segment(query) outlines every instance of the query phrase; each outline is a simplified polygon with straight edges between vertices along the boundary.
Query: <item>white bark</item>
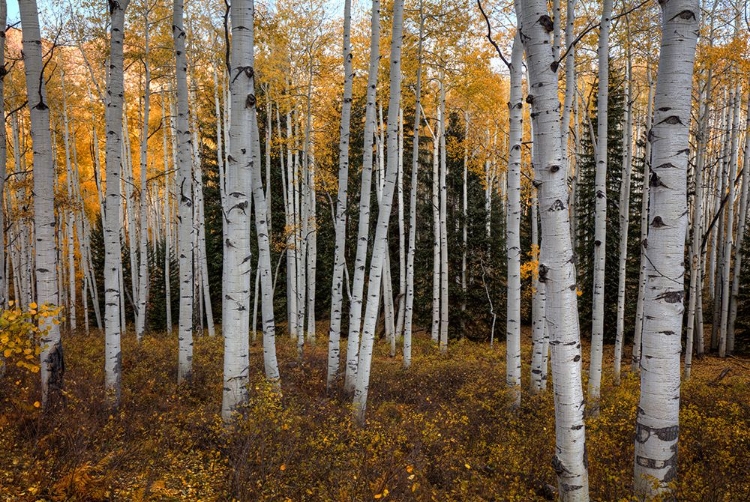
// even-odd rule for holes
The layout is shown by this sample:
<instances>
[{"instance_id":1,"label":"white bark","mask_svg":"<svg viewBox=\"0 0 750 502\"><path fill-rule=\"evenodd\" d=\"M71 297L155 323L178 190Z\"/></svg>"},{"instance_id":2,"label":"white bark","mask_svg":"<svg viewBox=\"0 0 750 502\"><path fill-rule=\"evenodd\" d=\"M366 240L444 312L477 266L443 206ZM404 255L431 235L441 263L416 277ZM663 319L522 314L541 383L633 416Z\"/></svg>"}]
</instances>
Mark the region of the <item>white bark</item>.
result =
<instances>
[{"instance_id":1,"label":"white bark","mask_svg":"<svg viewBox=\"0 0 750 502\"><path fill-rule=\"evenodd\" d=\"M539 279L546 289L546 315L552 353L552 365L555 401L556 431L556 453L553 464L557 473L560 498L564 501L588 500L588 474L585 450L584 403L581 379L581 353L577 314L577 304L573 250L571 245L568 208L567 172L562 163L557 75L552 70L553 57L548 33L544 26L551 24L545 1L529 0L515 5L520 28L525 37L524 41L531 93L528 99L532 104L532 117L535 149L535 179L538 185L543 241L539 263Z\"/></svg>"},{"instance_id":2,"label":"white bark","mask_svg":"<svg viewBox=\"0 0 750 502\"><path fill-rule=\"evenodd\" d=\"M404 131L403 108L399 108L398 139L398 180L397 185L398 207L399 257L399 282L398 307L396 321L395 337L401 337L403 334L403 328L405 316L406 274L406 247L405 224L404 191L404 164L403 160L404 146Z\"/></svg>"},{"instance_id":3,"label":"white bark","mask_svg":"<svg viewBox=\"0 0 750 502\"><path fill-rule=\"evenodd\" d=\"M727 353L727 331L729 319L730 287L730 271L732 264L732 255L734 239L733 227L734 223L735 193L735 179L737 174L739 134L740 94L740 88L738 84L732 94L733 117L731 128L730 164L728 181L729 187L727 205L726 231L724 245L724 255L722 272L721 319L719 342L719 357L725 357Z\"/></svg>"},{"instance_id":4,"label":"white bark","mask_svg":"<svg viewBox=\"0 0 750 502\"><path fill-rule=\"evenodd\" d=\"M35 273L36 279L36 302L40 308L45 305L59 306L59 296L57 276L58 258L55 234L54 190L55 178L49 111L43 71L42 45L36 0L30 0L19 4L23 31L23 54L28 102L30 112L34 174L33 180ZM53 322L58 316L50 316L39 319L39 326L42 331L40 360L41 372L42 407L46 407L52 398L62 392L64 366L59 325Z\"/></svg>"},{"instance_id":5,"label":"white bark","mask_svg":"<svg viewBox=\"0 0 750 502\"><path fill-rule=\"evenodd\" d=\"M412 148L412 162L410 200L410 218L406 270L406 290L403 347L403 362L404 368L409 368L411 364L412 332L413 326L414 278L414 259L416 248L416 234L417 212L416 207L418 183L420 125L422 73L422 54L424 23L423 0L419 1L419 33L417 55L415 113Z\"/></svg>"},{"instance_id":6,"label":"white bark","mask_svg":"<svg viewBox=\"0 0 750 502\"><path fill-rule=\"evenodd\" d=\"M601 383L603 344L604 305L604 287L606 252L607 186L608 111L608 87L609 81L608 58L610 19L613 0L604 0L600 28L598 55L598 102L595 190L595 221L592 330L588 394L589 411L594 416L598 415Z\"/></svg>"},{"instance_id":7,"label":"white bark","mask_svg":"<svg viewBox=\"0 0 750 502\"><path fill-rule=\"evenodd\" d=\"M106 185L104 234L105 252L104 280L105 300L105 385L111 405L115 407L119 406L121 383L121 354L120 341L121 331L125 326L121 324L122 308L122 278L120 234L121 191L120 187L122 155L122 124L124 88L123 81L123 53L124 19L129 0L111 3L110 67L106 125Z\"/></svg>"},{"instance_id":8,"label":"white bark","mask_svg":"<svg viewBox=\"0 0 750 502\"><path fill-rule=\"evenodd\" d=\"M6 173L7 147L6 126L0 127L0 309L6 308L8 299L8 288L7 273L10 268L7 263L5 249L5 211L6 207L5 202L5 192L4 192ZM0 24L2 33L0 33L0 68L5 67L5 28L7 16L7 9L6 0L0 0ZM4 96L4 81L0 78L0 117L5 117Z\"/></svg>"},{"instance_id":9,"label":"white bark","mask_svg":"<svg viewBox=\"0 0 750 502\"><path fill-rule=\"evenodd\" d=\"M440 141L440 174L439 178L440 188L440 328L439 347L441 353L446 353L448 345L448 332L449 318L448 307L449 303L448 292L448 254L447 231L447 160L445 115L446 111L445 68L440 68L438 79L440 89L439 100L438 131L436 131Z\"/></svg>"},{"instance_id":10,"label":"white bark","mask_svg":"<svg viewBox=\"0 0 750 502\"><path fill-rule=\"evenodd\" d=\"M343 55L344 67L344 91L342 101L342 112L340 129L338 191L336 206L335 225L335 235L336 239L332 285L331 308L331 317L329 333L327 383L327 389L330 389L338 375L340 358L340 337L343 297L343 287L345 263L345 256L348 186L349 162L349 146L353 80L354 74L352 67L352 54L350 34L351 28L351 0L345 0L344 13Z\"/></svg>"},{"instance_id":11,"label":"white bark","mask_svg":"<svg viewBox=\"0 0 750 502\"><path fill-rule=\"evenodd\" d=\"M168 147L168 128L166 118L166 108L168 105L166 102L166 93L162 93L161 114L163 145L164 181L164 216L165 236L164 240L165 246L164 269L165 291L166 317L167 333L171 335L173 326L172 318L171 297L171 273L170 269L171 263L171 232L172 224L169 201L172 196L170 180L169 152Z\"/></svg>"},{"instance_id":12,"label":"white bark","mask_svg":"<svg viewBox=\"0 0 750 502\"><path fill-rule=\"evenodd\" d=\"M193 345L193 283L194 279L193 272L193 190L192 139L189 124L189 111L187 78L186 35L183 23L183 0L174 0L174 12L172 29L175 48L177 95L176 133L177 151L178 228L178 242L180 297L179 325L178 338L179 342L178 355L178 382L190 381L192 371Z\"/></svg>"},{"instance_id":13,"label":"white bark","mask_svg":"<svg viewBox=\"0 0 750 502\"><path fill-rule=\"evenodd\" d=\"M507 269L506 356L506 384L511 390L513 407L519 407L521 403L521 281L520 273L521 257L520 227L521 215L521 164L523 123L522 80L523 48L520 32L517 30L513 43L510 67L510 94L508 103L510 128L507 181L506 237ZM532 391L539 391L541 380L534 377L541 376L541 368L532 366ZM531 223L536 226L536 220Z\"/></svg>"},{"instance_id":14,"label":"white bark","mask_svg":"<svg viewBox=\"0 0 750 502\"><path fill-rule=\"evenodd\" d=\"M380 0L373 0L372 5L370 59L366 99L363 164L361 178L357 247L352 284L352 298L350 303L349 334L347 346L347 364L345 382L345 389L349 392L354 391L358 370L364 282L368 244L373 156L373 144L375 124L375 105L379 57L380 35ZM368 294L379 296L379 293L368 290Z\"/></svg>"},{"instance_id":15,"label":"white bark","mask_svg":"<svg viewBox=\"0 0 750 502\"><path fill-rule=\"evenodd\" d=\"M73 169L71 163L71 158L69 128L65 83L65 74L63 70L61 77L62 102L63 106L63 138L66 173L66 183L68 202L71 205L67 212L66 228L68 277L68 314L71 331L77 330L76 305L76 287L74 231L76 218L73 206L74 201L73 186ZM79 239L82 237L79 232ZM0 239L0 245L3 243Z\"/></svg>"},{"instance_id":16,"label":"white bark","mask_svg":"<svg viewBox=\"0 0 750 502\"><path fill-rule=\"evenodd\" d=\"M632 162L632 131L633 125L631 95L631 77L632 59L629 40L626 50L627 56L625 79L624 102L624 109L625 121L623 133L623 155L622 178L620 191L619 212L620 234L618 272L617 327L614 354L614 372L613 381L615 385L620 385L623 339L624 341L624 326L627 254L628 247L629 209ZM630 33L628 16L626 16L626 29L628 34Z\"/></svg>"},{"instance_id":17,"label":"white bark","mask_svg":"<svg viewBox=\"0 0 750 502\"><path fill-rule=\"evenodd\" d=\"M742 179L742 183L738 221L737 237L734 247L734 255L735 259L734 266L732 287L729 310L727 342L727 352L730 356L734 351L735 339L735 326L737 315L737 299L739 291L739 287L742 259L742 250L747 224L748 191L750 188L750 175L747 170L750 170L750 134L746 133L743 159ZM750 132L750 113L748 113L746 119L746 125L745 130ZM748 96L748 110L750 110L750 93Z\"/></svg>"},{"instance_id":18,"label":"white bark","mask_svg":"<svg viewBox=\"0 0 750 502\"><path fill-rule=\"evenodd\" d=\"M369 276L368 298L364 320L358 366L357 379L354 397L354 419L360 426L364 424L374 341L380 290L379 285L383 270L387 244L387 235L398 168L397 164L398 148L398 115L401 93L401 57L403 18L403 0L395 0L393 6L393 22L390 58L390 93L388 111L387 153L388 157L383 194L379 208Z\"/></svg>"},{"instance_id":19,"label":"white bark","mask_svg":"<svg viewBox=\"0 0 750 502\"><path fill-rule=\"evenodd\" d=\"M276 355L275 338L275 324L273 302L273 276L270 251L271 241L267 218L269 212L263 188L259 158L255 158L251 163L251 169L255 221L258 244L258 271L260 278L262 292L261 299L261 309L263 330L263 352L265 375L270 382L277 384L279 380L279 373ZM260 143L257 118L257 111L254 90L254 76L250 74L248 87L250 91L244 105L249 109L252 133L253 147L256 152L260 152ZM250 68L254 68L254 30L251 23L247 28L250 48L247 62Z\"/></svg>"},{"instance_id":20,"label":"white bark","mask_svg":"<svg viewBox=\"0 0 750 502\"><path fill-rule=\"evenodd\" d=\"M144 53L143 57L144 73L143 118L140 151L140 223L138 289L136 316L136 337L140 342L145 330L149 284L147 243L148 235L148 191L147 180L149 124L150 104L150 85L151 81L149 59L149 29L148 10L147 8L144 21ZM131 242L131 247L135 244Z\"/></svg>"},{"instance_id":21,"label":"white bark","mask_svg":"<svg viewBox=\"0 0 750 502\"><path fill-rule=\"evenodd\" d=\"M649 134L652 145L651 205L649 215L648 245L644 250L647 255L647 285L644 300L644 319L641 367L641 393L636 421L635 460L635 496L649 499L669 494L669 484L676 477L680 390L680 361L684 287L684 249L687 224L687 205L686 188L691 100L679 97L690 96L700 13L697 0L670 0L661 4L663 19L662 38L654 108L654 125Z\"/></svg>"},{"instance_id":22,"label":"white bark","mask_svg":"<svg viewBox=\"0 0 750 502\"><path fill-rule=\"evenodd\" d=\"M439 144L439 117L436 121L435 130L432 134L433 140L433 151L432 204L433 226L433 271L432 312L431 335L432 341L437 344L439 340L440 320L440 260L441 256L440 237L440 213ZM440 110L436 111L439 115Z\"/></svg>"},{"instance_id":23,"label":"white bark","mask_svg":"<svg viewBox=\"0 0 750 502\"><path fill-rule=\"evenodd\" d=\"M245 404L248 398L249 364L249 350L248 339L251 260L250 245L250 200L252 143L250 109L247 105L248 96L253 94L253 70L250 57L253 49L250 28L253 24L254 12L252 0L233 0L231 7L232 36L231 57L231 68L229 80L231 102L228 161L226 165L227 202L223 211L226 222L226 232L224 238L224 281L226 285L226 295L223 299L226 316L223 322L224 348L224 375L222 413L223 421L230 421L235 410Z\"/></svg>"},{"instance_id":24,"label":"white bark","mask_svg":"<svg viewBox=\"0 0 750 502\"><path fill-rule=\"evenodd\" d=\"M631 365L632 370L636 372L640 371L641 348L644 319L644 303L647 275L647 257L646 252L649 221L650 192L651 152L651 142L647 140L645 145L643 175L640 232L640 242L641 252L639 270L638 294ZM653 121L653 100L655 89L651 77L650 68L647 72L649 85L645 130L650 132Z\"/></svg>"}]
</instances>

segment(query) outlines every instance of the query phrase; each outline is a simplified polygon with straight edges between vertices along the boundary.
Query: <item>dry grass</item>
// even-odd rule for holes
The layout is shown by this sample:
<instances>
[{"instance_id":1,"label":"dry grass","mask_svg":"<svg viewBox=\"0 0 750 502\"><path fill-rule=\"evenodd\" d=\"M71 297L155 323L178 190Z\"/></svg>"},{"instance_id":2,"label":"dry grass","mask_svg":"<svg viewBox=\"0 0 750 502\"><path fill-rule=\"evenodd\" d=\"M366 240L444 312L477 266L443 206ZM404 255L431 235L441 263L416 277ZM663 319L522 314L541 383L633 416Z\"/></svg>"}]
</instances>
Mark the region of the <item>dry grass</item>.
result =
<instances>
[{"instance_id":1,"label":"dry grass","mask_svg":"<svg viewBox=\"0 0 750 502\"><path fill-rule=\"evenodd\" d=\"M543 500L551 498L556 479L550 463L554 441L553 406L550 393L535 397L524 394L522 408L515 413L506 407L504 345L489 346L464 342L451 343L448 357L440 357L427 339L416 340L412 370L402 371L400 358L388 359L384 345L379 345L374 363L366 429L351 426L349 400L340 390L325 396L326 339L306 349L303 363L296 362L296 345L283 335L277 339L284 395L280 396L264 384L259 343L252 346L252 400L243 419L231 428L225 428L218 417L221 401L222 339L197 338L192 386L176 386L176 338L154 333L138 345L131 334L123 342L123 397L121 409L112 413L103 403L103 337L76 335L65 338L67 372L65 401L46 413L34 408L36 377L13 368L0 380L0 499L17 501L176 500L440 500ZM683 385L678 500L705 501L750 501L750 360L708 358L696 362L693 380ZM621 387L613 387L605 369L601 417L586 421L592 500L629 500L632 471L634 421L639 379L626 370ZM530 360L530 344L524 340L524 361ZM730 371L715 381L727 367Z\"/></svg>"}]
</instances>

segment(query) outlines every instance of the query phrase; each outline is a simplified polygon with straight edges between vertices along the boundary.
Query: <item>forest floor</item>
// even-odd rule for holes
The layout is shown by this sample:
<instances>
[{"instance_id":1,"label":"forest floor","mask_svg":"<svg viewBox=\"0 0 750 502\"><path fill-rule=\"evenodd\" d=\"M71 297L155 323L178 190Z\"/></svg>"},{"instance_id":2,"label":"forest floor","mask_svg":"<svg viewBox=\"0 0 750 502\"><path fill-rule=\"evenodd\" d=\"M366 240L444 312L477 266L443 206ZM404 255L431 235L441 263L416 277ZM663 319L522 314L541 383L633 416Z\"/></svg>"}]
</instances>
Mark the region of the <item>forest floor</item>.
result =
<instances>
[{"instance_id":1,"label":"forest floor","mask_svg":"<svg viewBox=\"0 0 750 502\"><path fill-rule=\"evenodd\" d=\"M442 357L422 333L415 342L412 368L404 372L400 356L389 358L384 343L377 344L369 395L367 428L352 426L350 399L338 390L327 396L325 389L327 339L321 337L315 346L306 346L303 363L297 362L295 343L285 336L277 337L283 395L263 383L261 345L256 341L251 348L251 400L245 416L234 426L226 429L220 419L223 339L200 337L195 340L194 376L191 385L176 385L177 335L150 334L138 345L131 332L123 340L123 402L118 412L108 410L103 389L103 336L69 335L64 338L66 365L64 400L45 413L33 406L38 397L36 375L11 367L0 381L0 501L97 501L104 500L201 501L329 501L405 500L464 501L549 500L555 498L555 475L551 465L554 445L554 417L551 391L535 397L524 391L521 409L510 411L505 386L504 344L450 343L448 355ZM677 501L748 501L750 492L750 359L707 357L695 362L692 380L683 382L680 425L679 477L675 487ZM631 500L634 419L638 396L638 376L626 369L620 387L611 385L611 367L605 367L600 417L586 419L592 501ZM524 386L528 385L529 333L524 331Z\"/></svg>"}]
</instances>

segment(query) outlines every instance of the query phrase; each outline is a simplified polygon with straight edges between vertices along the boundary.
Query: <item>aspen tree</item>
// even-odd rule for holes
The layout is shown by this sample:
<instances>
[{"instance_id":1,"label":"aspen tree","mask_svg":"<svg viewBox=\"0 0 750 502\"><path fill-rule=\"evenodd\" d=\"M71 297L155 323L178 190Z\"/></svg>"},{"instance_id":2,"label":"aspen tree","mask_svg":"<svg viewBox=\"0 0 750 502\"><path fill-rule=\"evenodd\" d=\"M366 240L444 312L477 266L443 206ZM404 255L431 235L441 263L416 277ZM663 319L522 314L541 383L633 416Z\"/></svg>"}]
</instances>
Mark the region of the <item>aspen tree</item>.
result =
<instances>
[{"instance_id":1,"label":"aspen tree","mask_svg":"<svg viewBox=\"0 0 750 502\"><path fill-rule=\"evenodd\" d=\"M546 288L546 315L551 347L555 405L556 452L553 462L557 476L560 498L564 501L588 500L588 473L585 449L584 403L581 379L581 353L577 314L576 278L569 226L567 173L562 165L558 85L550 39L553 23L549 16L546 2L539 0L516 1L516 13L525 49L531 93L527 99L532 105L535 181L538 186L543 240L539 260L539 280Z\"/></svg>"},{"instance_id":2,"label":"aspen tree","mask_svg":"<svg viewBox=\"0 0 750 502\"><path fill-rule=\"evenodd\" d=\"M439 177L440 189L440 216L439 220L440 226L440 322L439 348L441 353L446 354L448 345L448 330L449 320L448 307L449 303L448 292L448 246L447 223L447 160L445 115L446 111L445 72L445 67L441 66L438 73L439 95L439 107L437 135L440 143L440 173Z\"/></svg>"},{"instance_id":3,"label":"aspen tree","mask_svg":"<svg viewBox=\"0 0 750 502\"><path fill-rule=\"evenodd\" d=\"M363 297L369 230L370 208L370 199L372 176L373 154L373 139L375 127L375 106L380 43L380 0L372 0L370 56L366 100L363 164L361 178L361 187L359 209L359 218L356 255L352 285L352 296L350 304L349 329L347 348L347 364L345 380L345 389L349 392L353 391L357 382ZM374 286L379 289L379 282ZM374 294L369 289L367 294Z\"/></svg>"},{"instance_id":4,"label":"aspen tree","mask_svg":"<svg viewBox=\"0 0 750 502\"><path fill-rule=\"evenodd\" d=\"M193 233L193 188L192 179L193 175L191 135L189 124L186 45L186 35L183 22L183 0L174 0L173 24L172 29L175 47L177 111L175 124L177 184L178 200L178 240L180 299L178 341L179 339L178 360L178 383L190 380L192 372L193 344Z\"/></svg>"},{"instance_id":5,"label":"aspen tree","mask_svg":"<svg viewBox=\"0 0 750 502\"><path fill-rule=\"evenodd\" d=\"M746 131L743 161L742 178L740 202L740 207L738 217L738 221L737 238L734 244L734 256L735 258L729 312L727 340L727 354L731 355L734 351L735 337L735 324L737 316L737 299L739 291L739 284L741 272L742 256L741 250L743 245L747 225L748 191L750 188L750 174L747 173L750 168L750 135ZM748 112L746 118L746 125L745 130L750 132L750 92L748 95Z\"/></svg>"},{"instance_id":6,"label":"aspen tree","mask_svg":"<svg viewBox=\"0 0 750 502\"><path fill-rule=\"evenodd\" d=\"M507 268L508 285L507 290L506 334L507 338L506 349L506 384L512 391L512 405L519 408L521 401L521 279L520 273L521 251L520 232L521 210L521 156L523 128L522 78L523 48L520 32L517 30L513 43L510 66L510 94L508 103L510 126L507 183L506 236ZM532 367L532 391L540 391L540 380L534 378L541 375L541 369ZM532 224L537 225L535 220Z\"/></svg>"},{"instance_id":7,"label":"aspen tree","mask_svg":"<svg viewBox=\"0 0 750 502\"><path fill-rule=\"evenodd\" d=\"M10 268L6 266L5 241L6 237L5 220L5 185L7 153L7 144L6 129L4 126L0 128L0 309L6 308L8 299L7 295L8 285L6 272ZM0 68L5 68L5 29L7 14L7 9L6 0L0 0L0 47ZM0 77L0 116L5 117L4 96L4 79Z\"/></svg>"},{"instance_id":8,"label":"aspen tree","mask_svg":"<svg viewBox=\"0 0 750 502\"><path fill-rule=\"evenodd\" d=\"M604 0L600 28L598 55L598 93L597 106L598 110L596 150L595 209L594 266L591 349L588 394L589 411L594 416L598 415L601 382L603 347L604 308L604 281L606 254L607 208L606 186L608 163L607 155L608 141L607 129L608 125L609 45L609 36L610 22L613 0Z\"/></svg>"},{"instance_id":9,"label":"aspen tree","mask_svg":"<svg viewBox=\"0 0 750 502\"><path fill-rule=\"evenodd\" d=\"M149 57L150 39L149 9L147 6L144 16L144 52L142 60L144 68L143 115L140 150L140 215L139 219L140 227L139 250L138 293L136 315L136 337L140 342L145 330L147 302L148 304L149 275L147 243L148 235L148 188L147 181L148 149L150 102L151 94L150 90L151 78ZM131 247L135 246L131 241Z\"/></svg>"},{"instance_id":10,"label":"aspen tree","mask_svg":"<svg viewBox=\"0 0 750 502\"><path fill-rule=\"evenodd\" d=\"M341 106L341 123L339 139L339 188L336 200L336 218L335 222L336 236L336 248L333 265L333 282L331 290L331 325L328 335L328 374L325 388L330 389L339 371L339 354L341 350L341 315L343 299L344 268L346 267L346 209L349 184L349 133L352 109L352 87L354 80L354 72L352 68L352 47L351 43L352 5L351 0L345 0L344 5L344 93Z\"/></svg>"},{"instance_id":11,"label":"aspen tree","mask_svg":"<svg viewBox=\"0 0 750 502\"><path fill-rule=\"evenodd\" d=\"M643 499L652 499L669 494L669 483L674 480L677 470L677 447L679 424L681 336L682 328L684 283L684 249L687 224L687 206L686 187L689 147L689 131L691 100L679 98L691 95L693 70L698 33L700 12L697 0L669 0L662 3L662 37L655 97L653 126L649 134L652 146L651 203L649 218L648 244L643 251L647 256L647 284L644 297L644 318L641 366L641 392L636 422L634 476L636 496Z\"/></svg>"},{"instance_id":12,"label":"aspen tree","mask_svg":"<svg viewBox=\"0 0 750 502\"><path fill-rule=\"evenodd\" d=\"M119 406L121 387L121 331L125 326L121 323L122 311L122 273L120 235L121 190L120 186L122 158L122 127L124 87L123 78L123 45L125 12L129 4L129 0L109 3L111 20L110 49L110 68L108 82L108 95L106 123L107 132L106 139L106 186L104 230L105 257L104 274L105 308L105 387L109 395L110 403L115 407Z\"/></svg>"},{"instance_id":13,"label":"aspen tree","mask_svg":"<svg viewBox=\"0 0 750 502\"><path fill-rule=\"evenodd\" d=\"M364 425L376 324L380 290L379 285L385 264L385 257L389 222L398 169L397 162L398 150L398 115L401 93L401 59L403 20L403 0L395 0L393 4L393 24L390 57L390 93L388 111L387 153L388 157L383 193L379 208L368 282L368 296L362 333L354 400L354 419L360 425Z\"/></svg>"},{"instance_id":14,"label":"aspen tree","mask_svg":"<svg viewBox=\"0 0 750 502\"><path fill-rule=\"evenodd\" d=\"M227 202L223 211L227 223L224 239L224 281L226 285L226 295L223 299L226 317L223 321L224 347L224 373L222 415L223 421L230 421L235 410L245 404L248 398L249 364L249 348L248 341L251 260L250 243L250 197L252 158L252 139L250 105L247 100L254 100L252 77L254 73L250 57L253 50L251 32L254 16L253 0L233 0L230 11L232 38L229 84L231 104L226 179Z\"/></svg>"},{"instance_id":15,"label":"aspen tree","mask_svg":"<svg viewBox=\"0 0 750 502\"><path fill-rule=\"evenodd\" d=\"M76 300L75 248L74 237L75 222L76 220L74 208L73 181L72 179L74 174L71 161L69 125L65 84L65 71L61 72L61 84L63 111L63 137L64 153L66 173L66 185L68 200L70 207L67 212L66 228L68 277L68 315L70 324L70 328L73 332L77 329ZM79 240L83 237L79 234Z\"/></svg>"},{"instance_id":16,"label":"aspen tree","mask_svg":"<svg viewBox=\"0 0 750 502\"><path fill-rule=\"evenodd\" d=\"M55 307L59 305L58 272L58 251L55 238L54 186L55 182L54 163L50 125L50 116L43 69L42 44L36 0L30 0L19 3L22 27L23 54L28 104L30 113L33 156L34 251L36 286L36 303L39 309L46 304ZM42 407L46 407L54 397L62 392L64 365L58 316L41 317L38 324L42 331L40 360L41 372ZM33 304L28 307L34 310Z\"/></svg>"},{"instance_id":17,"label":"aspen tree","mask_svg":"<svg viewBox=\"0 0 750 502\"><path fill-rule=\"evenodd\" d=\"M415 90L415 114L412 145L412 161L410 199L409 205L410 217L406 271L406 289L403 344L403 362L404 368L409 368L411 364L411 358L414 292L414 258L416 250L416 232L417 212L416 207L418 183L419 159L419 132L421 120L422 60L424 25L425 18L423 8L423 0L419 0L419 29L417 53L417 64Z\"/></svg>"},{"instance_id":18,"label":"aspen tree","mask_svg":"<svg viewBox=\"0 0 750 502\"><path fill-rule=\"evenodd\" d=\"M632 56L630 44L630 30L629 19L627 14L625 18L626 28L626 54L625 87L624 94L625 122L623 132L623 140L624 148L623 157L622 176L619 205L620 234L618 272L618 288L616 334L614 353L614 372L613 381L615 385L620 385L623 340L625 327L624 323L626 284L626 272L628 245L629 209L632 162L632 129L633 125L631 93L632 75Z\"/></svg>"}]
</instances>

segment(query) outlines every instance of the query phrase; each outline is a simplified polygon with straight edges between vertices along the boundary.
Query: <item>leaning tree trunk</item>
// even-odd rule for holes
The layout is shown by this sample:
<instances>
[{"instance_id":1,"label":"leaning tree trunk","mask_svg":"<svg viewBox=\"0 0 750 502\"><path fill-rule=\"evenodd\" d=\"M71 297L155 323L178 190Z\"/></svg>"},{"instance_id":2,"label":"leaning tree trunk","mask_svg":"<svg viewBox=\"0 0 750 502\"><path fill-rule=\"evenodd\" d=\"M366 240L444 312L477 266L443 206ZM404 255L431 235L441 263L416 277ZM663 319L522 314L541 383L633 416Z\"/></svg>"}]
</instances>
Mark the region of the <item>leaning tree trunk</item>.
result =
<instances>
[{"instance_id":1,"label":"leaning tree trunk","mask_svg":"<svg viewBox=\"0 0 750 502\"><path fill-rule=\"evenodd\" d=\"M401 92L401 59L403 16L403 0L395 0L393 6L393 25L390 58L390 96L388 109L387 170L382 197L380 202L369 275L368 296L363 327L354 400L354 419L360 426L364 424L377 316L377 311L380 300L380 287L387 249L387 235L398 168L397 163L398 151L398 115Z\"/></svg>"},{"instance_id":2,"label":"leaning tree trunk","mask_svg":"<svg viewBox=\"0 0 750 502\"><path fill-rule=\"evenodd\" d=\"M124 19L129 0L110 3L111 25L110 54L110 67L106 125L106 185L104 235L105 258L104 271L105 313L105 386L111 404L115 407L119 406L121 387L121 354L120 341L121 331L124 327L121 323L121 307L122 299L120 226L121 199L122 131L123 98L124 94L123 59Z\"/></svg>"},{"instance_id":3,"label":"leaning tree trunk","mask_svg":"<svg viewBox=\"0 0 750 502\"><path fill-rule=\"evenodd\" d=\"M253 50L252 39L249 27L253 26L254 10L252 0L233 0L231 7L232 36L230 77L229 81L231 101L229 136L229 153L226 166L227 201L223 211L226 222L226 231L224 237L224 259L223 268L225 286L223 330L224 340L224 373L222 415L223 421L230 421L235 410L245 404L248 398L249 366L249 312L251 260L250 231L250 198L252 151L251 111L247 104L248 96L253 95L253 69L250 55Z\"/></svg>"},{"instance_id":4,"label":"leaning tree trunk","mask_svg":"<svg viewBox=\"0 0 750 502\"><path fill-rule=\"evenodd\" d=\"M193 231L192 149L189 122L189 111L187 77L186 38L183 22L183 0L175 0L172 30L175 45L177 112L176 122L177 160L178 218L178 240L180 299L179 315L178 382L185 382L191 378L192 370L193 344Z\"/></svg>"},{"instance_id":5,"label":"leaning tree trunk","mask_svg":"<svg viewBox=\"0 0 750 502\"><path fill-rule=\"evenodd\" d=\"M510 67L510 94L508 104L510 116L509 154L508 159L506 227L507 273L507 302L506 325L507 336L506 351L506 385L511 389L513 406L519 407L521 403L521 285L520 267L521 253L520 231L521 209L521 163L523 127L522 78L523 48L520 31L517 31L514 39ZM532 383L537 372L541 376L541 368L532 369ZM539 391L539 386L532 384L532 391Z\"/></svg>"},{"instance_id":6,"label":"leaning tree trunk","mask_svg":"<svg viewBox=\"0 0 750 502\"><path fill-rule=\"evenodd\" d=\"M373 0L371 26L370 62L369 67L364 134L364 148L360 198L357 246L352 287L352 296L350 304L349 329L349 336L347 346L347 364L345 380L345 389L349 392L354 391L358 372L361 321L369 228L373 154L372 150L375 125L375 108L380 39L380 0ZM369 290L367 294L374 294Z\"/></svg>"},{"instance_id":7,"label":"leaning tree trunk","mask_svg":"<svg viewBox=\"0 0 750 502\"><path fill-rule=\"evenodd\" d=\"M19 3L23 29L23 54L28 102L30 113L34 171L33 182L36 297L38 308L48 305L54 308L59 305L59 299L57 275L58 258L55 234L55 207L54 194L55 176L50 125L50 115L43 72L42 45L36 0L28 0ZM39 327L42 331L40 360L41 358L42 406L46 407L62 390L64 367L59 325L57 315L40 316Z\"/></svg>"},{"instance_id":8,"label":"leaning tree trunk","mask_svg":"<svg viewBox=\"0 0 750 502\"><path fill-rule=\"evenodd\" d=\"M610 20L613 0L604 0L601 20L598 53L598 105L596 155L595 184L595 224L593 292L591 348L588 393L589 412L594 416L598 415L601 383L603 348L605 264L606 258L607 204L608 130L608 86L609 82L608 57Z\"/></svg>"},{"instance_id":9,"label":"leaning tree trunk","mask_svg":"<svg viewBox=\"0 0 750 502\"><path fill-rule=\"evenodd\" d=\"M547 3L541 0L530 0L516 3L516 11L523 37L529 74L529 87L532 91L527 99L532 105L532 118L535 149L535 181L538 186L543 240L539 262L539 280L546 288L546 314L552 357L556 427L556 453L553 463L557 474L560 497L563 501L588 500L588 473L585 449L584 402L581 379L581 354L577 312L576 277L569 224L567 174L562 163L558 90L558 81L549 34L553 24L547 11Z\"/></svg>"},{"instance_id":10,"label":"leaning tree trunk","mask_svg":"<svg viewBox=\"0 0 750 502\"><path fill-rule=\"evenodd\" d=\"M684 253L687 224L687 198L686 194L691 100L681 98L691 95L694 58L699 26L699 6L697 0L669 0L661 4L663 16L662 38L654 108L654 125L649 133L652 145L651 204L649 216L648 246L643 248L647 256L647 285L645 289L641 368L641 393L636 421L635 457L634 468L636 497L650 499L669 494L669 485L676 477L680 392L680 361L684 287Z\"/></svg>"}]
</instances>

